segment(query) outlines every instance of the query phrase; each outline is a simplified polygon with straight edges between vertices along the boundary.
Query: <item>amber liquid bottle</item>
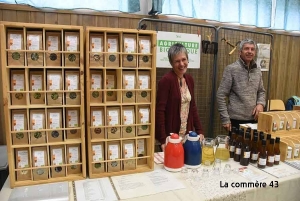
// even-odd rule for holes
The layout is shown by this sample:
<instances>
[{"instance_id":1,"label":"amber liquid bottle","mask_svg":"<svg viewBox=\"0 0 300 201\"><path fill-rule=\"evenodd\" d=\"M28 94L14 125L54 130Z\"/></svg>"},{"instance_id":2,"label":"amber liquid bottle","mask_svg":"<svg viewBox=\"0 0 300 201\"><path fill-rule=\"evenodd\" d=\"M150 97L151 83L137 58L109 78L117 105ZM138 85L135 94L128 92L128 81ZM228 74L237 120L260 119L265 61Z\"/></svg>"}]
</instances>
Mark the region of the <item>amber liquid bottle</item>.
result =
<instances>
[{"instance_id":1,"label":"amber liquid bottle","mask_svg":"<svg viewBox=\"0 0 300 201\"><path fill-rule=\"evenodd\" d=\"M275 141L274 150L274 165L279 165L280 161L280 137L276 137Z\"/></svg>"},{"instance_id":2,"label":"amber liquid bottle","mask_svg":"<svg viewBox=\"0 0 300 201\"><path fill-rule=\"evenodd\" d=\"M249 165L250 157L251 150L250 149L250 132L246 131L245 136L244 142L242 148L240 159L240 165L247 166Z\"/></svg>"},{"instance_id":3,"label":"amber liquid bottle","mask_svg":"<svg viewBox=\"0 0 300 201\"><path fill-rule=\"evenodd\" d=\"M266 148L268 148L270 142L271 136L271 134L267 134L266 143Z\"/></svg>"},{"instance_id":4,"label":"amber liquid bottle","mask_svg":"<svg viewBox=\"0 0 300 201\"><path fill-rule=\"evenodd\" d=\"M240 129L239 132L236 142L235 146L234 161L239 162L240 162L241 151L242 147L243 141L244 130L242 129Z\"/></svg>"},{"instance_id":5,"label":"amber liquid bottle","mask_svg":"<svg viewBox=\"0 0 300 201\"><path fill-rule=\"evenodd\" d=\"M261 130L259 133L258 146L258 151L259 153L262 147L262 141L264 138L264 134Z\"/></svg>"},{"instance_id":6,"label":"amber liquid bottle","mask_svg":"<svg viewBox=\"0 0 300 201\"><path fill-rule=\"evenodd\" d=\"M266 149L266 140L262 140L262 146L261 150L259 154L258 163L258 168L262 169L266 167L267 158Z\"/></svg>"},{"instance_id":7,"label":"amber liquid bottle","mask_svg":"<svg viewBox=\"0 0 300 201\"><path fill-rule=\"evenodd\" d=\"M267 148L267 166L272 167L274 164L274 138L272 138L271 137L270 142Z\"/></svg>"},{"instance_id":8,"label":"amber liquid bottle","mask_svg":"<svg viewBox=\"0 0 300 201\"><path fill-rule=\"evenodd\" d=\"M250 162L253 163L257 163L258 157L258 136L256 135L253 136L251 151Z\"/></svg>"},{"instance_id":9,"label":"amber liquid bottle","mask_svg":"<svg viewBox=\"0 0 300 201\"><path fill-rule=\"evenodd\" d=\"M229 143L229 148L230 158L234 158L235 148L237 133L236 134L237 130L235 127L232 127L231 135Z\"/></svg>"}]
</instances>

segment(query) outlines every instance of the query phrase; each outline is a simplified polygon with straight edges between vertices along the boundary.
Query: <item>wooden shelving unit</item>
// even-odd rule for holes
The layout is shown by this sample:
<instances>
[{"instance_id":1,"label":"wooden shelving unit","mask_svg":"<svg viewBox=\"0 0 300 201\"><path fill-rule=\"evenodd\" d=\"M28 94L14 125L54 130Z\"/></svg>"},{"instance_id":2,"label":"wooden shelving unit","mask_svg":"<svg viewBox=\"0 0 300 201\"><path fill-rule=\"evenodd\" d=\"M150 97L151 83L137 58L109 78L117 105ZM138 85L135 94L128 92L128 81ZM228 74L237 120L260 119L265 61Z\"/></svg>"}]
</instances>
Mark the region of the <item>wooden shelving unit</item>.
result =
<instances>
[{"instance_id":1,"label":"wooden shelving unit","mask_svg":"<svg viewBox=\"0 0 300 201\"><path fill-rule=\"evenodd\" d=\"M86 177L85 136L85 121L84 98L83 27L24 23L10 23L2 22L1 27L1 67L3 83L5 128L7 140L10 180L11 187L70 180L82 179Z\"/></svg>"},{"instance_id":2,"label":"wooden shelving unit","mask_svg":"<svg viewBox=\"0 0 300 201\"><path fill-rule=\"evenodd\" d=\"M156 79L156 66L155 64L156 32L130 29L114 29L108 28L86 27L86 69L87 131L88 167L89 177L93 178L149 171L154 169L154 136Z\"/></svg>"}]
</instances>

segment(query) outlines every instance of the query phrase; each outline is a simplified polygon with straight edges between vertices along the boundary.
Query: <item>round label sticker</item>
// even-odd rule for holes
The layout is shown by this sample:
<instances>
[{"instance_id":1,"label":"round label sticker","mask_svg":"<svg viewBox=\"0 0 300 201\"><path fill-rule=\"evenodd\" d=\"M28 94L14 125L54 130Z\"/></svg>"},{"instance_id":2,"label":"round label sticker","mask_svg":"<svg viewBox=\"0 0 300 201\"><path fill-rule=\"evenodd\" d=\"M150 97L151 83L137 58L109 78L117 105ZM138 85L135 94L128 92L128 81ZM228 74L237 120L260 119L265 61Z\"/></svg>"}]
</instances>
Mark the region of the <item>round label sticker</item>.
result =
<instances>
[{"instance_id":1,"label":"round label sticker","mask_svg":"<svg viewBox=\"0 0 300 201\"><path fill-rule=\"evenodd\" d=\"M128 98L132 98L133 94L130 90L129 92L126 93L126 97Z\"/></svg>"},{"instance_id":2,"label":"round label sticker","mask_svg":"<svg viewBox=\"0 0 300 201\"><path fill-rule=\"evenodd\" d=\"M143 125L141 126L142 130L146 130L148 127L147 125Z\"/></svg>"},{"instance_id":3,"label":"round label sticker","mask_svg":"<svg viewBox=\"0 0 300 201\"><path fill-rule=\"evenodd\" d=\"M36 171L38 175L40 175L44 174L44 170L42 169L37 169L37 171Z\"/></svg>"},{"instance_id":4,"label":"round label sticker","mask_svg":"<svg viewBox=\"0 0 300 201\"><path fill-rule=\"evenodd\" d=\"M73 165L72 164L71 169L75 170L73 169L77 169L77 165Z\"/></svg>"},{"instance_id":5,"label":"round label sticker","mask_svg":"<svg viewBox=\"0 0 300 201\"><path fill-rule=\"evenodd\" d=\"M17 139L21 139L24 138L24 134L22 133L16 133L16 137Z\"/></svg>"},{"instance_id":6,"label":"round label sticker","mask_svg":"<svg viewBox=\"0 0 300 201\"><path fill-rule=\"evenodd\" d=\"M40 132L35 132L34 135L35 138L37 139L42 137L42 133Z\"/></svg>"},{"instance_id":7,"label":"round label sticker","mask_svg":"<svg viewBox=\"0 0 300 201\"><path fill-rule=\"evenodd\" d=\"M147 97L147 92L146 91L142 91L141 94L141 95L143 98Z\"/></svg>"},{"instance_id":8,"label":"round label sticker","mask_svg":"<svg viewBox=\"0 0 300 201\"><path fill-rule=\"evenodd\" d=\"M61 172L62 171L62 167L56 167L54 168L56 172Z\"/></svg>"},{"instance_id":9,"label":"round label sticker","mask_svg":"<svg viewBox=\"0 0 300 201\"><path fill-rule=\"evenodd\" d=\"M70 99L75 99L77 96L76 92L71 92L69 95Z\"/></svg>"},{"instance_id":10,"label":"round label sticker","mask_svg":"<svg viewBox=\"0 0 300 201\"><path fill-rule=\"evenodd\" d=\"M22 176L23 175L24 175L28 173L28 171L26 170L22 170L20 171Z\"/></svg>"},{"instance_id":11,"label":"round label sticker","mask_svg":"<svg viewBox=\"0 0 300 201\"><path fill-rule=\"evenodd\" d=\"M117 128L116 127L112 127L111 129L111 133L115 134L117 132Z\"/></svg>"},{"instance_id":12,"label":"round label sticker","mask_svg":"<svg viewBox=\"0 0 300 201\"><path fill-rule=\"evenodd\" d=\"M116 60L116 56L114 55L109 55L109 61L114 62Z\"/></svg>"},{"instance_id":13,"label":"round label sticker","mask_svg":"<svg viewBox=\"0 0 300 201\"><path fill-rule=\"evenodd\" d=\"M77 132L77 130L75 129L73 129L71 130L70 131L71 134L76 134Z\"/></svg>"},{"instance_id":14,"label":"round label sticker","mask_svg":"<svg viewBox=\"0 0 300 201\"><path fill-rule=\"evenodd\" d=\"M31 58L33 61L37 61L39 58L39 54L37 53L33 53L31 54Z\"/></svg>"},{"instance_id":15,"label":"round label sticker","mask_svg":"<svg viewBox=\"0 0 300 201\"><path fill-rule=\"evenodd\" d=\"M93 57L96 62L100 61L100 55L97 54L96 53Z\"/></svg>"},{"instance_id":16,"label":"round label sticker","mask_svg":"<svg viewBox=\"0 0 300 201\"><path fill-rule=\"evenodd\" d=\"M149 63L149 57L147 56L143 56L142 58L143 62L147 63L148 61Z\"/></svg>"},{"instance_id":17,"label":"round label sticker","mask_svg":"<svg viewBox=\"0 0 300 201\"><path fill-rule=\"evenodd\" d=\"M49 56L50 60L53 61L57 60L57 54L53 53L52 52Z\"/></svg>"},{"instance_id":18,"label":"round label sticker","mask_svg":"<svg viewBox=\"0 0 300 201\"><path fill-rule=\"evenodd\" d=\"M15 99L16 97L19 101L20 100L23 98L23 94L21 93L16 93L15 95Z\"/></svg>"},{"instance_id":19,"label":"round label sticker","mask_svg":"<svg viewBox=\"0 0 300 201\"><path fill-rule=\"evenodd\" d=\"M127 59L129 62L133 61L133 55L127 55Z\"/></svg>"},{"instance_id":20,"label":"round label sticker","mask_svg":"<svg viewBox=\"0 0 300 201\"><path fill-rule=\"evenodd\" d=\"M94 166L96 169L101 168L101 163L95 163Z\"/></svg>"},{"instance_id":21,"label":"round label sticker","mask_svg":"<svg viewBox=\"0 0 300 201\"><path fill-rule=\"evenodd\" d=\"M12 58L15 60L19 60L20 58L20 53L18 52L13 52L12 54Z\"/></svg>"},{"instance_id":22,"label":"round label sticker","mask_svg":"<svg viewBox=\"0 0 300 201\"><path fill-rule=\"evenodd\" d=\"M92 93L92 97L94 98L98 98L99 96L99 92L95 91L93 92Z\"/></svg>"},{"instance_id":23,"label":"round label sticker","mask_svg":"<svg viewBox=\"0 0 300 201\"><path fill-rule=\"evenodd\" d=\"M41 97L41 93L34 93L34 98L36 99L40 99Z\"/></svg>"},{"instance_id":24,"label":"round label sticker","mask_svg":"<svg viewBox=\"0 0 300 201\"><path fill-rule=\"evenodd\" d=\"M115 167L119 164L118 163L117 161L113 161L112 163L111 161L111 166L114 167Z\"/></svg>"},{"instance_id":25,"label":"round label sticker","mask_svg":"<svg viewBox=\"0 0 300 201\"><path fill-rule=\"evenodd\" d=\"M58 93L54 92L56 93L52 93L51 95L51 99L56 100L57 100L59 96Z\"/></svg>"},{"instance_id":26,"label":"round label sticker","mask_svg":"<svg viewBox=\"0 0 300 201\"><path fill-rule=\"evenodd\" d=\"M74 62L76 59L76 55L74 54L69 54L68 59L69 61Z\"/></svg>"},{"instance_id":27,"label":"round label sticker","mask_svg":"<svg viewBox=\"0 0 300 201\"><path fill-rule=\"evenodd\" d=\"M53 138L57 138L59 136L59 132L57 131L53 131L52 130L51 135Z\"/></svg>"},{"instance_id":28,"label":"round label sticker","mask_svg":"<svg viewBox=\"0 0 300 201\"><path fill-rule=\"evenodd\" d=\"M113 92L112 91L108 91L107 94L107 96L112 96L113 94Z\"/></svg>"},{"instance_id":29,"label":"round label sticker","mask_svg":"<svg viewBox=\"0 0 300 201\"><path fill-rule=\"evenodd\" d=\"M128 126L127 128L126 126L126 131L127 133L131 133L132 131L132 127Z\"/></svg>"},{"instance_id":30,"label":"round label sticker","mask_svg":"<svg viewBox=\"0 0 300 201\"><path fill-rule=\"evenodd\" d=\"M100 134L101 132L101 128L95 128L94 131L96 134Z\"/></svg>"}]
</instances>

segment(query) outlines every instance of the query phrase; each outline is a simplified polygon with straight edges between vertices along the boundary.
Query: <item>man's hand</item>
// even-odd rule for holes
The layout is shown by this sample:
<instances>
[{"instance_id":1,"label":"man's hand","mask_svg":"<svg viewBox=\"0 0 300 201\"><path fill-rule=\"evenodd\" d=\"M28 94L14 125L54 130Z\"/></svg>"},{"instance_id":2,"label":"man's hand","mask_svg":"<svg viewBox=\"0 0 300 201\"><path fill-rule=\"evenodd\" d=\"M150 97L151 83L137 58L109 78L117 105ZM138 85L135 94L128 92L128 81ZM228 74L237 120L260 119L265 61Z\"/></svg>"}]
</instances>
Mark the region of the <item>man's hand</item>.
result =
<instances>
[{"instance_id":1,"label":"man's hand","mask_svg":"<svg viewBox=\"0 0 300 201\"><path fill-rule=\"evenodd\" d=\"M226 123L228 124L223 124L223 128L227 131L229 131L227 132L231 131L231 123Z\"/></svg>"},{"instance_id":2,"label":"man's hand","mask_svg":"<svg viewBox=\"0 0 300 201\"><path fill-rule=\"evenodd\" d=\"M204 135L203 134L199 134L200 138L199 137L200 142L202 142L204 138Z\"/></svg>"},{"instance_id":3,"label":"man's hand","mask_svg":"<svg viewBox=\"0 0 300 201\"><path fill-rule=\"evenodd\" d=\"M164 153L165 149L166 144L162 144L161 147L161 148Z\"/></svg>"},{"instance_id":4,"label":"man's hand","mask_svg":"<svg viewBox=\"0 0 300 201\"><path fill-rule=\"evenodd\" d=\"M258 116L260 112L263 112L263 106L260 104L256 105L256 106L253 110L252 115L254 115L254 120L257 121L258 120Z\"/></svg>"}]
</instances>

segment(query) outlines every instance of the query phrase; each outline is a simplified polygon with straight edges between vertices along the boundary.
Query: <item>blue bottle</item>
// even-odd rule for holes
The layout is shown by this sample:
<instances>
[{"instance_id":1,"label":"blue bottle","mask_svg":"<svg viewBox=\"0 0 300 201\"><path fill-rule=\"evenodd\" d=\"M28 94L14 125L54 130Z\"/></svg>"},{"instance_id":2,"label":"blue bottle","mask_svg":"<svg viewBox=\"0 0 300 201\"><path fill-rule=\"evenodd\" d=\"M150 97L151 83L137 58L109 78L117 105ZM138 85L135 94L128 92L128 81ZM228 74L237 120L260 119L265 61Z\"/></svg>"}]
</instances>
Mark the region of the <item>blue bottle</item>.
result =
<instances>
[{"instance_id":1,"label":"blue bottle","mask_svg":"<svg viewBox=\"0 0 300 201\"><path fill-rule=\"evenodd\" d=\"M184 144L184 161L185 167L190 168L199 168L202 160L202 152L201 145L199 140L200 136L195 132L191 130L189 134L185 136L186 140Z\"/></svg>"}]
</instances>

